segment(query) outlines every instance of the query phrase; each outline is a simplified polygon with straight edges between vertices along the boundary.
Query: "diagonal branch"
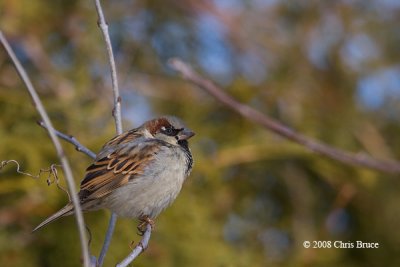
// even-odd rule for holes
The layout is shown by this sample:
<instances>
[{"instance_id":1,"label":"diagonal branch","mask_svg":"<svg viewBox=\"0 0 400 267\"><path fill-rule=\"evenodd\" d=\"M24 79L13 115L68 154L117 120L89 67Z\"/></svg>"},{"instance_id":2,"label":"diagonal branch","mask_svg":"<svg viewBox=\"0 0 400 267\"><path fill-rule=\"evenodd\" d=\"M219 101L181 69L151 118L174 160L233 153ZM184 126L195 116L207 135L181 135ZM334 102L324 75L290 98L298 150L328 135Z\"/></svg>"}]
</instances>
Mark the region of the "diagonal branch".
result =
<instances>
[{"instance_id":1,"label":"diagonal branch","mask_svg":"<svg viewBox=\"0 0 400 267\"><path fill-rule=\"evenodd\" d=\"M89 253L87 245L87 240L82 212L75 187L75 184L70 166L63 149L54 131L52 124L42 103L35 89L21 64L1 31L0 32L0 40L5 49L12 61L20 77L26 86L35 107L42 118L51 139L55 147L58 156L61 162L72 200L73 206L74 204L76 222L77 222L83 258L85 267L90 267L90 262Z\"/></svg>"},{"instance_id":2,"label":"diagonal branch","mask_svg":"<svg viewBox=\"0 0 400 267\"><path fill-rule=\"evenodd\" d=\"M303 146L316 153L349 165L359 166L368 168L387 173L400 173L400 162L392 160L378 160L364 153L355 153L347 152L306 136L284 125L280 122L268 116L249 106L239 102L227 94L212 82L202 77L193 70L190 66L179 59L175 58L169 61L170 66L181 74L183 78L193 83L210 94L223 104L247 119L262 126L267 129L277 134Z\"/></svg>"},{"instance_id":3,"label":"diagonal branch","mask_svg":"<svg viewBox=\"0 0 400 267\"><path fill-rule=\"evenodd\" d=\"M53 129L55 134L62 139L74 145L77 151L81 152L94 159L96 158L96 154L92 151L80 143L74 136L65 134L55 129ZM47 129L46 125L41 121L37 123L43 128Z\"/></svg>"}]
</instances>

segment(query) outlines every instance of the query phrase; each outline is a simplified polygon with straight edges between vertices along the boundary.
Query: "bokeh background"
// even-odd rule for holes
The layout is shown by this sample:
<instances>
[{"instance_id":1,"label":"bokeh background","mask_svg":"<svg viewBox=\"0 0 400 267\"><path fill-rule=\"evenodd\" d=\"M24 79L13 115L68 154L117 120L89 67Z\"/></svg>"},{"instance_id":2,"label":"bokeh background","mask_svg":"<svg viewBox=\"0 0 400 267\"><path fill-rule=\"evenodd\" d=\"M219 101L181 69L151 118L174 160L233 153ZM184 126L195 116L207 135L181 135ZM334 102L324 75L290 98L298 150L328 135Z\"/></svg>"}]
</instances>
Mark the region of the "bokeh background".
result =
<instances>
[{"instance_id":1,"label":"bokeh background","mask_svg":"<svg viewBox=\"0 0 400 267\"><path fill-rule=\"evenodd\" d=\"M355 152L363 151L381 159L400 158L399 120L400 102L400 2L396 0L291 1L285 0L207 0L167 1L103 1L115 53L123 104L124 129L130 129L159 114L173 114L182 118L197 134L190 144L196 161L192 174L174 205L159 217L148 250L136 260L135 266L400 266L400 181L398 176L344 165L311 153L302 147L287 141L242 118L181 78L167 66L169 57L180 57L236 98L309 136L343 149ZM55 126L60 130L75 136L95 152L116 133L111 115L112 103L110 75L104 44L99 30L93 1L1 0L0 5L0 25L32 79ZM18 174L14 165L9 165L0 172L0 266L79 266L80 250L75 222L72 217L58 221L39 232L31 234L33 227L67 202L67 196L54 185L47 186L45 173L38 180ZM39 117L4 50L0 49L0 160L16 159L24 171L35 174L59 160L44 130L35 124ZM135 220L119 219L105 266L112 266L129 252L131 240L138 242ZM98 256L110 214L107 210L84 215L92 233L91 252ZM304 249L302 243L306 240L356 242L379 242L379 249ZM64 142L78 184L91 160Z\"/></svg>"}]
</instances>

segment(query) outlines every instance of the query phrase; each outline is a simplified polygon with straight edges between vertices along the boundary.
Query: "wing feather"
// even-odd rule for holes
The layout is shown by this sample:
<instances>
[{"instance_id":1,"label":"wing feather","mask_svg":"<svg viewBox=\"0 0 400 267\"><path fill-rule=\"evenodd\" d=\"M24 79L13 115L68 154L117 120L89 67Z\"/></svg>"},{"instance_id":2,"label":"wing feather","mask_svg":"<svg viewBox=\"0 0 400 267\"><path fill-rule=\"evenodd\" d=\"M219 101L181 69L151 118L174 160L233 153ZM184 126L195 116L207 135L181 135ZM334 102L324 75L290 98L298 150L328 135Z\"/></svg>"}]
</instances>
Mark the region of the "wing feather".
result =
<instances>
[{"instance_id":1,"label":"wing feather","mask_svg":"<svg viewBox=\"0 0 400 267\"><path fill-rule=\"evenodd\" d=\"M117 147L117 149L109 153L108 155L97 160L87 168L85 177L81 183L80 199L84 202L99 198L104 197L111 193L113 190L126 184L137 176L143 173L146 167L155 159L155 155L165 146L170 145L160 140L152 139L148 139L143 142L139 142Z\"/></svg>"}]
</instances>

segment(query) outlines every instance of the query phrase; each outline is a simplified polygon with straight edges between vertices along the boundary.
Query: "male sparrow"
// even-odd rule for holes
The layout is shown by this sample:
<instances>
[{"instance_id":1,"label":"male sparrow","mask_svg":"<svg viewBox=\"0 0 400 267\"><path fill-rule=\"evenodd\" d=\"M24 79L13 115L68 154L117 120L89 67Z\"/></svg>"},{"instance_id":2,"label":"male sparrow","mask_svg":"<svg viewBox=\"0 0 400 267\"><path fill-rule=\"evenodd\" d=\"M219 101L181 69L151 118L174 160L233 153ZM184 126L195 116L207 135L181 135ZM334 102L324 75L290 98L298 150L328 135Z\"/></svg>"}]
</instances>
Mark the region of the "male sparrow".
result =
<instances>
[{"instance_id":1,"label":"male sparrow","mask_svg":"<svg viewBox=\"0 0 400 267\"><path fill-rule=\"evenodd\" d=\"M153 220L167 207L175 200L192 168L193 160L187 141L195 133L186 128L178 118L170 116L165 116L145 122L141 127L133 129L115 137L105 144L97 156L93 164L87 168L85 178L81 181L79 196L82 211L92 211L107 208L119 216L137 218L142 222L137 228L142 232L147 223L153 224ZM34 231L61 217L73 214L75 210L71 201L63 208L45 220L32 231Z\"/></svg>"}]
</instances>

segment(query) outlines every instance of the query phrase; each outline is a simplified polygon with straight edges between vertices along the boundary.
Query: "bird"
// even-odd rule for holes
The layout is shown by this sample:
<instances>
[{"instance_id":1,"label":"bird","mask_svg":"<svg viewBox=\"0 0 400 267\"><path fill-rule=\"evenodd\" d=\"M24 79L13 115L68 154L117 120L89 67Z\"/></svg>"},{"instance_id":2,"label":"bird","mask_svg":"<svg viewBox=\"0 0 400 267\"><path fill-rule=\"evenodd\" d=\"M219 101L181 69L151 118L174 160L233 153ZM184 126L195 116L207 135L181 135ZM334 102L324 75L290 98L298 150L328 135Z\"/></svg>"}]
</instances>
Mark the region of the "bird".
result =
<instances>
[{"instance_id":1,"label":"bird","mask_svg":"<svg viewBox=\"0 0 400 267\"><path fill-rule=\"evenodd\" d=\"M162 116L145 122L140 126L116 136L106 143L97 155L94 161L86 170L86 174L80 184L80 190L78 195L83 212L107 209L121 217L135 218L139 220L138 230L143 234L148 224L154 225L155 218L166 208L172 204L180 192L184 182L191 172L193 165L193 157L187 141L196 134L178 118L173 116ZM62 217L74 214L74 205L70 202L38 225L33 232Z\"/></svg>"}]
</instances>

